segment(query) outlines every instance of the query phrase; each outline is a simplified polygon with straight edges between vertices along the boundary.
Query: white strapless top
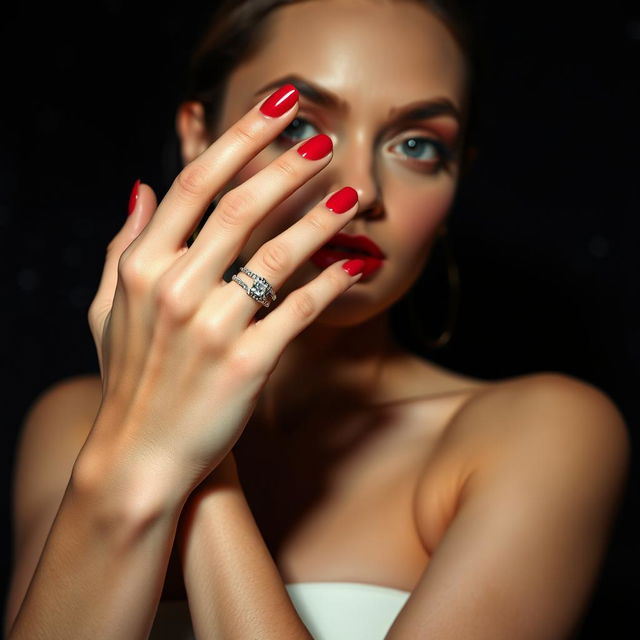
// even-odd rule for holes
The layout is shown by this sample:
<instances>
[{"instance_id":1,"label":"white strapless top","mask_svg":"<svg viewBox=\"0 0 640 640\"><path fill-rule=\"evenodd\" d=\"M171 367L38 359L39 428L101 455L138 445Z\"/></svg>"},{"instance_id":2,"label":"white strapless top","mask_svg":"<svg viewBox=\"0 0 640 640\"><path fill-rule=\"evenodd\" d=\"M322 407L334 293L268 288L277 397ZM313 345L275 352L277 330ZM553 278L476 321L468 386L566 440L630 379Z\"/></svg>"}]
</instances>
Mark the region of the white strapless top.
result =
<instances>
[{"instance_id":1,"label":"white strapless top","mask_svg":"<svg viewBox=\"0 0 640 640\"><path fill-rule=\"evenodd\" d=\"M389 587L355 582L302 582L286 584L286 588L298 614L315 640L383 640L393 622L409 597L409 592ZM194 636L187 601L161 601L149 640L194 640Z\"/></svg>"}]
</instances>

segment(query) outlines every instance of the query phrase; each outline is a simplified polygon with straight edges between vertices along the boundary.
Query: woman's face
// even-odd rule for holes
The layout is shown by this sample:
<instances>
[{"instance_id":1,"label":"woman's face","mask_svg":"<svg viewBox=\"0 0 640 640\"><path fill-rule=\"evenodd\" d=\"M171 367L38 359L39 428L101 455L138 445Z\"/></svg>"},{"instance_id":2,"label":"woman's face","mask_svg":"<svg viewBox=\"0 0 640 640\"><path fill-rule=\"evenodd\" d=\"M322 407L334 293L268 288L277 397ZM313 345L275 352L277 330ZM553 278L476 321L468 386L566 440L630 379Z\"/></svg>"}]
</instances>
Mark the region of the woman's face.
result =
<instances>
[{"instance_id":1,"label":"woman's face","mask_svg":"<svg viewBox=\"0 0 640 640\"><path fill-rule=\"evenodd\" d=\"M242 265L267 241L290 226L330 192L348 185L359 191L359 213L341 232L370 237L387 256L378 270L365 277L337 299L315 321L335 326L350 326L361 323L389 307L409 289L422 270L453 200L459 172L458 142L462 125L450 112L431 117L424 113L406 114L433 101L448 101L462 114L465 95L465 68L462 53L442 22L418 3L363 0L309 0L280 8L269 16L269 29L263 48L250 60L238 66L230 76L217 129L209 143L241 117L252 106L293 77L335 97L338 104L309 97L299 83L300 105L297 117L281 135L240 171L228 188L235 187L266 166L292 144L321 132L332 137L335 152L329 165L278 206L255 229L240 257ZM280 299L321 273L319 267L307 260L278 292Z\"/></svg>"}]
</instances>

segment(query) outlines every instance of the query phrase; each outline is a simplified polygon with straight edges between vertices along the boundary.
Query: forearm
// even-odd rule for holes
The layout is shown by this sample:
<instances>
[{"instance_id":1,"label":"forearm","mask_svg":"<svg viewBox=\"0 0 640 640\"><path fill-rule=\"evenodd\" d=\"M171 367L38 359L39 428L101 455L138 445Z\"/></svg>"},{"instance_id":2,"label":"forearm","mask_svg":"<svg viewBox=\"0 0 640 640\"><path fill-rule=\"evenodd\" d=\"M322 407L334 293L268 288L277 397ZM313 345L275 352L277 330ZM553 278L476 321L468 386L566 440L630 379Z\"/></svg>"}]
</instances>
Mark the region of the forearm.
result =
<instances>
[{"instance_id":1,"label":"forearm","mask_svg":"<svg viewBox=\"0 0 640 640\"><path fill-rule=\"evenodd\" d=\"M91 638L95 640L148 638L162 590L180 511L179 506L158 508L146 499L147 484L130 483L121 476L116 486L113 475L102 484L86 483L73 473L29 586L9 633L9 640L48 638Z\"/></svg>"},{"instance_id":2,"label":"forearm","mask_svg":"<svg viewBox=\"0 0 640 640\"><path fill-rule=\"evenodd\" d=\"M198 640L243 640L247 638L259 638L263 640L305 640L313 639L296 611L249 507L241 487L237 485L221 483L197 493L186 505L178 536L184 578L195 635Z\"/></svg>"}]
</instances>

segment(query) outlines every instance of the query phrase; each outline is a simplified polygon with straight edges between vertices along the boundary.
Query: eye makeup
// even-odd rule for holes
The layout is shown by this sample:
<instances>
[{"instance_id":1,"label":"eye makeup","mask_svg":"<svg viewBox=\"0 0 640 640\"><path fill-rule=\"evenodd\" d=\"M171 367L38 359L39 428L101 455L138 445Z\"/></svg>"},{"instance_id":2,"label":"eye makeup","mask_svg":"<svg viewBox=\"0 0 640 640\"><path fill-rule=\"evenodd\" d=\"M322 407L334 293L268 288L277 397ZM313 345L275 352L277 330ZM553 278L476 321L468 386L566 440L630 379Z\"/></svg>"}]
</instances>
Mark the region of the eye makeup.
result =
<instances>
[{"instance_id":1,"label":"eye makeup","mask_svg":"<svg viewBox=\"0 0 640 640\"><path fill-rule=\"evenodd\" d=\"M454 154L446 144L434 138L420 134L414 134L404 135L388 145L387 148L394 156L407 161L412 166L421 171L429 173L436 173L450 164L454 158ZM319 134L320 130L306 118L301 116L295 118L286 129L281 132L277 139L278 143L286 147L297 143L302 140L311 138ZM436 150L437 159L421 159L417 156L412 155L413 150L420 152L425 146ZM396 152L392 150L404 144L408 145L404 151ZM287 131L299 131L298 135L290 135Z\"/></svg>"},{"instance_id":2,"label":"eye makeup","mask_svg":"<svg viewBox=\"0 0 640 640\"><path fill-rule=\"evenodd\" d=\"M385 143L385 147L393 156L418 171L433 175L448 167L457 157L458 138L457 133L461 120L459 111L452 101L445 97L429 100L415 101L401 107L390 109L388 115L390 119L379 132L374 142L376 146L382 144L385 138L394 136L394 142L390 144ZM304 99L322 108L347 113L351 106L333 93L307 80L295 75L289 75L262 87L255 95L286 83L296 87L301 97L301 112L304 107ZM313 119L299 112L289 126L279 134L276 143L284 147L290 146L320 133L323 128L316 125ZM452 145L428 134L423 130L418 133L406 133L408 129L427 126L442 130L442 135L452 138ZM411 151L423 149L428 146L436 151L437 159L425 160L413 155ZM402 145L406 145L404 151L393 151Z\"/></svg>"}]
</instances>

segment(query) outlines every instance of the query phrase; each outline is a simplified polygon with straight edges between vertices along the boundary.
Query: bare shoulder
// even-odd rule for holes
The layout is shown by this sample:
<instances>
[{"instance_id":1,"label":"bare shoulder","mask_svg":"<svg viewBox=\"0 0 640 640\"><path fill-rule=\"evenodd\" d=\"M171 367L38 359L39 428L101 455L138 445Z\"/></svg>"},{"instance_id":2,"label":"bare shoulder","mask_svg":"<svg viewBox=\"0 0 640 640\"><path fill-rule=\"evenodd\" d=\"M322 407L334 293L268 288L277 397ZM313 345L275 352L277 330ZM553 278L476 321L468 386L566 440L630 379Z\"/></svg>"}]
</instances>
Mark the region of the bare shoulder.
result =
<instances>
[{"instance_id":1,"label":"bare shoulder","mask_svg":"<svg viewBox=\"0 0 640 640\"><path fill-rule=\"evenodd\" d=\"M40 393L34 400L25 416L19 438L15 457L13 485L16 534L20 537L22 525L28 520L27 514L35 511L41 502L47 499L46 495L55 492L60 493L66 487L75 459L89 432L100 405L102 394L100 376L83 375L67 378L57 382Z\"/></svg>"},{"instance_id":2,"label":"bare shoulder","mask_svg":"<svg viewBox=\"0 0 640 640\"><path fill-rule=\"evenodd\" d=\"M505 486L516 479L529 486L556 487L560 492L570 484L592 487L605 503L615 501L626 481L630 461L631 447L628 429L621 411L609 395L590 383L563 373L543 372L509 378L478 387L464 402L443 430L440 440L421 476L419 485L422 511L416 522L427 549L432 550L438 545L465 499L473 492L482 492L487 485L484 480L490 478ZM538 472L546 474L544 480L538 476Z\"/></svg>"},{"instance_id":3,"label":"bare shoulder","mask_svg":"<svg viewBox=\"0 0 640 640\"><path fill-rule=\"evenodd\" d=\"M444 429L437 454L427 469L431 482L424 485L426 501L416 504L418 532L429 554L429 562L407 605L392 627L389 637L409 637L409 630L418 628L429 637L444 637L541 638L568 638L580 618L600 572L614 521L628 476L631 448L626 424L616 403L597 386L564 374L544 372L517 377L491 384L471 396Z\"/></svg>"},{"instance_id":4,"label":"bare shoulder","mask_svg":"<svg viewBox=\"0 0 640 640\"><path fill-rule=\"evenodd\" d=\"M628 427L619 408L609 395L591 383L563 373L545 372L515 377L480 391L467 402L449 426L453 462L458 474L456 505L460 505L470 492L481 487L486 479L499 477L508 484L510 477L525 477L527 473L532 483L534 478L546 483L546 488L561 492L573 485L580 485L603 503L617 501L626 483L630 464L631 445Z\"/></svg>"},{"instance_id":5,"label":"bare shoulder","mask_svg":"<svg viewBox=\"0 0 640 640\"><path fill-rule=\"evenodd\" d=\"M490 457L517 443L540 441L559 445L571 445L568 451L576 452L581 447L597 448L604 447L614 456L625 457L630 449L628 429L620 409L609 395L593 384L566 374L554 372L543 372L509 378L479 390L464 405L448 427L451 439L461 446L461 453L472 448L477 454L471 457L477 463L483 457Z\"/></svg>"},{"instance_id":6,"label":"bare shoulder","mask_svg":"<svg viewBox=\"0 0 640 640\"><path fill-rule=\"evenodd\" d=\"M45 389L34 399L26 415L25 425L30 424L35 416L42 412L48 413L53 410L56 414L62 409L67 417L84 416L89 412L97 411L102 395L101 377L97 375L86 374L61 379Z\"/></svg>"},{"instance_id":7,"label":"bare shoulder","mask_svg":"<svg viewBox=\"0 0 640 640\"><path fill-rule=\"evenodd\" d=\"M60 439L81 437L87 434L100 405L102 393L100 376L84 375L62 379L41 392L34 400L25 415L19 441L18 455L23 457L37 451L47 451L52 453L51 448L58 449L57 445L64 446Z\"/></svg>"},{"instance_id":8,"label":"bare shoulder","mask_svg":"<svg viewBox=\"0 0 640 640\"><path fill-rule=\"evenodd\" d=\"M88 435L100 405L102 394L100 376L82 375L64 379L48 387L35 398L24 417L14 457L12 495L13 575L8 606L10 611L17 606L32 574L47 535L65 491L77 456Z\"/></svg>"}]
</instances>

